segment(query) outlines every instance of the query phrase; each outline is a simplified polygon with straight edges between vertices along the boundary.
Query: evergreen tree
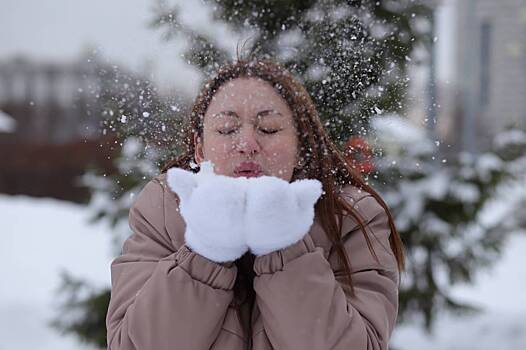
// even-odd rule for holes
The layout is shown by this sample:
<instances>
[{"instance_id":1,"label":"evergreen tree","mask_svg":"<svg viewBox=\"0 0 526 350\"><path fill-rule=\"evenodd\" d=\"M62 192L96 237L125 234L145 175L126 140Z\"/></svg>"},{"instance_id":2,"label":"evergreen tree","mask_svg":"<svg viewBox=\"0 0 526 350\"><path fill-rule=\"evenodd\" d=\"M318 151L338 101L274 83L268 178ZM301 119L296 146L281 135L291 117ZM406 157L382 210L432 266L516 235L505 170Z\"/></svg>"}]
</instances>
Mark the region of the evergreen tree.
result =
<instances>
[{"instance_id":1,"label":"evergreen tree","mask_svg":"<svg viewBox=\"0 0 526 350\"><path fill-rule=\"evenodd\" d=\"M408 82L407 74L407 63L416 47L429 48L431 41L431 24L432 9L425 0L374 0L272 1L208 0L203 2L213 8L213 17L215 21L227 26L238 38L251 37L247 49L258 56L276 59L297 76L307 88L333 140L341 144L352 134L367 133L367 118L378 111L403 111L404 97ZM221 38L213 35L214 31L195 28L181 20L182 2L169 2L158 0L152 25L162 30L167 39L182 39L190 42L184 58L207 76L223 63L233 59L227 50L220 45Z\"/></svg>"},{"instance_id":2,"label":"evergreen tree","mask_svg":"<svg viewBox=\"0 0 526 350\"><path fill-rule=\"evenodd\" d=\"M439 308L460 314L474 312L476 308L451 296L450 290L455 284L472 282L476 273L496 262L508 235L520 228L522 215L516 209L525 198L525 193L512 190L522 187L526 169L526 134L518 130L511 130L498 134L491 150L482 154L475 155L463 152L446 158L437 151L438 145L423 130L396 116L386 116L372 120L377 138L371 140L383 152L377 159L375 172L370 177L373 186L379 190L391 208L397 227L406 247L407 261L407 271L402 280L400 303L399 322L420 315L429 331Z\"/></svg>"}]
</instances>

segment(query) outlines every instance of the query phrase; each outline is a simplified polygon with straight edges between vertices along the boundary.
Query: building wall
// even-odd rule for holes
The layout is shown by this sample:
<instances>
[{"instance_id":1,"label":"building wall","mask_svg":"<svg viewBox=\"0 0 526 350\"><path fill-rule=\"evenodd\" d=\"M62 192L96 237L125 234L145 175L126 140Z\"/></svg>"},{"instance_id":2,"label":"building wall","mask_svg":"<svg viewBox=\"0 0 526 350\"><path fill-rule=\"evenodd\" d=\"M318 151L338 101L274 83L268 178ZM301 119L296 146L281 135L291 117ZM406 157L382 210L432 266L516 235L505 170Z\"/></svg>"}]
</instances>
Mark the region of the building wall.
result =
<instances>
[{"instance_id":1,"label":"building wall","mask_svg":"<svg viewBox=\"0 0 526 350\"><path fill-rule=\"evenodd\" d=\"M53 62L44 63L21 59L0 62L0 110L12 117L16 122L16 128L11 132L0 132L0 193L16 195L20 194L39 197L50 197L77 202L86 202L90 197L89 189L79 183L79 178L89 169L95 168L107 174L115 172L112 161L121 149L116 137L103 137L100 128L103 107L98 97L103 83L95 67L78 62L64 64Z\"/></svg>"},{"instance_id":2,"label":"building wall","mask_svg":"<svg viewBox=\"0 0 526 350\"><path fill-rule=\"evenodd\" d=\"M526 128L526 0L457 0L457 12L456 68L455 77L458 94L456 121L455 126L458 131L455 136L464 150L481 150L489 147L492 135L510 126Z\"/></svg>"},{"instance_id":3,"label":"building wall","mask_svg":"<svg viewBox=\"0 0 526 350\"><path fill-rule=\"evenodd\" d=\"M20 59L0 63L0 109L12 116L17 122L17 127L13 134L1 135L0 142L16 142L55 143L69 142L81 138L95 138L100 133L97 129L100 119L100 107L96 97L101 84L97 82L96 68L77 64L37 63Z\"/></svg>"}]
</instances>

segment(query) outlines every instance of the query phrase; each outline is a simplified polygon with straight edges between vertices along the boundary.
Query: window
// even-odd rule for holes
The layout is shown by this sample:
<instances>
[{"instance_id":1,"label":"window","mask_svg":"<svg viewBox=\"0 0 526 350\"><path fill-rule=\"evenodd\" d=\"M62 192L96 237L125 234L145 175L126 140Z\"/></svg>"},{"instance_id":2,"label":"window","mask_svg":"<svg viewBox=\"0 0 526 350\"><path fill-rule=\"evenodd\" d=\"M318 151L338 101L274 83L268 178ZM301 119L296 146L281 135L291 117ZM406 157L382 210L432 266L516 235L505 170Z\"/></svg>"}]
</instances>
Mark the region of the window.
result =
<instances>
[{"instance_id":1,"label":"window","mask_svg":"<svg viewBox=\"0 0 526 350\"><path fill-rule=\"evenodd\" d=\"M480 34L481 32L480 53L480 94L479 98L482 106L486 106L489 104L490 92L490 69L491 47L491 23L486 20L481 23Z\"/></svg>"}]
</instances>

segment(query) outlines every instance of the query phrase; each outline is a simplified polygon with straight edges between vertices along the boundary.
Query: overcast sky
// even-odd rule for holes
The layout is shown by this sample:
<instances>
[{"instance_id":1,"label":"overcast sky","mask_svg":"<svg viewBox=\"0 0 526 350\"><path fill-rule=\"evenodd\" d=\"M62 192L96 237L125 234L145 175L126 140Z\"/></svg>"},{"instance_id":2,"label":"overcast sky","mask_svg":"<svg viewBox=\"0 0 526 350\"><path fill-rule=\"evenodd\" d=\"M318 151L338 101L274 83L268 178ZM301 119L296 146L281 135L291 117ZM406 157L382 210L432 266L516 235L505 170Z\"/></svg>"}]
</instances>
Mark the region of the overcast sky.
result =
<instances>
[{"instance_id":1,"label":"overcast sky","mask_svg":"<svg viewBox=\"0 0 526 350\"><path fill-rule=\"evenodd\" d=\"M184 43L176 41L162 41L160 31L147 27L152 18L153 0L91 0L87 1L71 0L0 0L0 60L8 59L16 55L22 55L38 61L51 61L66 62L78 59L81 53L88 48L96 48L99 53L113 63L124 65L133 70L143 72L146 65L151 65L156 81L167 86L187 86L191 90L197 88L199 76L178 58Z\"/></svg>"},{"instance_id":2,"label":"overcast sky","mask_svg":"<svg viewBox=\"0 0 526 350\"><path fill-rule=\"evenodd\" d=\"M200 82L198 73L182 62L179 57L185 43L174 40L168 42L161 40L161 32L148 27L155 0L91 0L87 1L73 0L0 0L0 62L16 55L22 55L38 61L53 61L66 62L78 59L81 52L89 47L95 47L103 56L113 63L124 65L133 70L142 71L149 64L154 79L165 88L176 88L185 90L190 96L196 92ZM452 33L452 0L443 0L446 5L439 13L440 30L438 34L439 56L438 76L442 81L450 78L450 45ZM186 0L184 18L200 27L207 23L208 17L199 0ZM235 39L228 38L227 29L214 27L214 32L222 41L220 45L235 52Z\"/></svg>"}]
</instances>

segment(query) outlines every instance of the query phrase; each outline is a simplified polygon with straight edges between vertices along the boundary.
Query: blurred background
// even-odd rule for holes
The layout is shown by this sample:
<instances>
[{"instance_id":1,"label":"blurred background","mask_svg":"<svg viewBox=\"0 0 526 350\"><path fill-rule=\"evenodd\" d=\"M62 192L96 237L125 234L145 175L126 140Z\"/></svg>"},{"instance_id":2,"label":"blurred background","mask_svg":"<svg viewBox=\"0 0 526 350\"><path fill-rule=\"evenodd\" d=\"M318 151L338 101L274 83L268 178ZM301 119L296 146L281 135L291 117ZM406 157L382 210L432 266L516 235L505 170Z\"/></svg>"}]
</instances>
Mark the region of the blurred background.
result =
<instances>
[{"instance_id":1,"label":"blurred background","mask_svg":"<svg viewBox=\"0 0 526 350\"><path fill-rule=\"evenodd\" d=\"M399 323L390 342L393 349L526 349L526 163L526 0L409 0L393 1L327 0L321 1L161 0L65 1L0 0L0 276L0 349L105 349L105 314L109 299L110 261L119 254L123 242L131 233L127 225L128 209L145 183L159 172L159 167L181 150L181 131L200 84L225 62L250 53L280 61L307 87L333 140L369 183L383 195L392 209L406 249L408 267L401 280Z\"/></svg>"}]
</instances>

